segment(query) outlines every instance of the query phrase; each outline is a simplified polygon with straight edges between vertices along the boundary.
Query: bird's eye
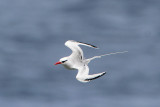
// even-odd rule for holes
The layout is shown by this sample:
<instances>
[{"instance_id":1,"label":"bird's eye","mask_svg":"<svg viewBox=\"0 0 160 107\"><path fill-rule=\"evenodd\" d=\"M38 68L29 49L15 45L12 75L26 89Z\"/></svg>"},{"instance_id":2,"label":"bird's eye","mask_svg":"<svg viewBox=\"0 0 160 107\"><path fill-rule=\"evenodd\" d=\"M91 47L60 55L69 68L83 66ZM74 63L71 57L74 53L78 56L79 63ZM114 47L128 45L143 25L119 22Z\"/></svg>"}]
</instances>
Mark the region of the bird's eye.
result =
<instances>
[{"instance_id":1,"label":"bird's eye","mask_svg":"<svg viewBox=\"0 0 160 107\"><path fill-rule=\"evenodd\" d=\"M68 60L64 60L64 61L61 62L64 63Z\"/></svg>"}]
</instances>

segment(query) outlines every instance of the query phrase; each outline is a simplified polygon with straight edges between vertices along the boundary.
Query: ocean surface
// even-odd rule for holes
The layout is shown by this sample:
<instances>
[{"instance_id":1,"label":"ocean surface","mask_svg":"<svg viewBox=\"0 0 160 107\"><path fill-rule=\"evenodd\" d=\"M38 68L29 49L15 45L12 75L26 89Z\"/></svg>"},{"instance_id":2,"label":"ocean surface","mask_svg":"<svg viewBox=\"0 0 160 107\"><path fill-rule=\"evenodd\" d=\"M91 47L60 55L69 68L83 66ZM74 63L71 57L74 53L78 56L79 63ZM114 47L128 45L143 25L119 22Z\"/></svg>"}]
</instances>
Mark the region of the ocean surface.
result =
<instances>
[{"instance_id":1,"label":"ocean surface","mask_svg":"<svg viewBox=\"0 0 160 107\"><path fill-rule=\"evenodd\" d=\"M160 107L160 0L0 0L0 107ZM88 83L82 83L76 80L77 70L66 70L62 65L54 66L53 64L63 57L71 54L71 50L63 44L68 40L75 40L92 44L100 48L95 50L95 49L83 46L80 47L83 49L85 58L89 58L95 56L108 53L120 51L128 51L128 53L112 55L93 60L89 65L90 69L90 74L102 72L106 71L107 73L102 77Z\"/></svg>"}]
</instances>

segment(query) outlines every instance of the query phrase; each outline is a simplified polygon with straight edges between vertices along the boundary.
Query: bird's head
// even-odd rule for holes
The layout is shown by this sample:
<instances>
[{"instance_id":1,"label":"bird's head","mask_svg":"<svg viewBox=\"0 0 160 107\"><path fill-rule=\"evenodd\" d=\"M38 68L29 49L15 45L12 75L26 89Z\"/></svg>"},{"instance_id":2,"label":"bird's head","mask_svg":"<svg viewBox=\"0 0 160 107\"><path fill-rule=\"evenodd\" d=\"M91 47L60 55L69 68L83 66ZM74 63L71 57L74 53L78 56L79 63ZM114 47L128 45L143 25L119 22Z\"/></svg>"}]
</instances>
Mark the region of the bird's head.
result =
<instances>
[{"instance_id":1,"label":"bird's head","mask_svg":"<svg viewBox=\"0 0 160 107\"><path fill-rule=\"evenodd\" d=\"M68 57L64 57L62 58L57 62L53 65L61 64L65 64L68 60Z\"/></svg>"}]
</instances>

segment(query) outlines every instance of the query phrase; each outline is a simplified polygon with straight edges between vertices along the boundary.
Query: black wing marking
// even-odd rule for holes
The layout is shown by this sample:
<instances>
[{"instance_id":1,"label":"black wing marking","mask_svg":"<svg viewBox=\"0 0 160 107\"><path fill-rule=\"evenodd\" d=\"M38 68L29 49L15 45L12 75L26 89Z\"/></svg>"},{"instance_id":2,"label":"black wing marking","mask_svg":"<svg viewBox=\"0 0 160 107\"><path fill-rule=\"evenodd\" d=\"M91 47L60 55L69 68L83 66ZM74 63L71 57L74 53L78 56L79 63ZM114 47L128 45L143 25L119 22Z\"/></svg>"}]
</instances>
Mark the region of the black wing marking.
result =
<instances>
[{"instance_id":1,"label":"black wing marking","mask_svg":"<svg viewBox=\"0 0 160 107\"><path fill-rule=\"evenodd\" d=\"M90 46L94 48L99 48L97 46L86 43L77 41L79 43L85 44Z\"/></svg>"},{"instance_id":2,"label":"black wing marking","mask_svg":"<svg viewBox=\"0 0 160 107\"><path fill-rule=\"evenodd\" d=\"M106 74L106 72L104 72L104 73L98 76L93 78L85 79L85 81L88 81L96 79Z\"/></svg>"}]
</instances>

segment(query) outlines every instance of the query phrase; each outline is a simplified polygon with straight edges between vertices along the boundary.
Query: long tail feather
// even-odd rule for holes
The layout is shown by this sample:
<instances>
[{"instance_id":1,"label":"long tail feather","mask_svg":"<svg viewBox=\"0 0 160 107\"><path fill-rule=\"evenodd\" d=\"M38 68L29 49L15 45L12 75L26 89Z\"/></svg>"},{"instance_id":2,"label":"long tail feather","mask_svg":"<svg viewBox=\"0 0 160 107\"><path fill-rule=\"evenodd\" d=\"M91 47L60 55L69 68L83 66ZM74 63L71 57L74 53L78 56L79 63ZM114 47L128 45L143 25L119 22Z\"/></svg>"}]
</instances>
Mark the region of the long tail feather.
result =
<instances>
[{"instance_id":1,"label":"long tail feather","mask_svg":"<svg viewBox=\"0 0 160 107\"><path fill-rule=\"evenodd\" d=\"M85 61L87 64L92 60L97 58L101 58L102 56L113 55L114 54L125 53L129 51L123 51L121 52L117 52L105 54L99 56L95 56L91 58L85 60Z\"/></svg>"},{"instance_id":2,"label":"long tail feather","mask_svg":"<svg viewBox=\"0 0 160 107\"><path fill-rule=\"evenodd\" d=\"M122 53L120 54L125 53L129 51L121 51L123 52L118 52L110 53L102 55L99 56L104 56L116 54Z\"/></svg>"}]
</instances>

